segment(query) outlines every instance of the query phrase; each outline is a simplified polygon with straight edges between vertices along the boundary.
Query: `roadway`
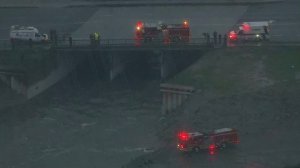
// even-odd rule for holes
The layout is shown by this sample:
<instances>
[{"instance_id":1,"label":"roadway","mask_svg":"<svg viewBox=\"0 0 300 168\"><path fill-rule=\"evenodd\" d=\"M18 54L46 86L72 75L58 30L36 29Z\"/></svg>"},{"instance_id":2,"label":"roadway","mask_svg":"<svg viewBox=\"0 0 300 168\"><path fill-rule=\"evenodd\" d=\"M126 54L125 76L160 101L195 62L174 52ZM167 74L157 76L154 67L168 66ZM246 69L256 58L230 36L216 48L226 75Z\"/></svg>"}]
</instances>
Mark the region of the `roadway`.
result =
<instances>
[{"instance_id":1,"label":"roadway","mask_svg":"<svg viewBox=\"0 0 300 168\"><path fill-rule=\"evenodd\" d=\"M45 33L49 34L49 29L57 29L57 31L65 33L69 33L74 31L81 25L86 22L93 13L99 9L95 8L49 8L43 7L45 8L0 8L0 39L9 39L9 30L11 25L15 25L34 26L38 28L41 33Z\"/></svg>"},{"instance_id":2,"label":"roadway","mask_svg":"<svg viewBox=\"0 0 300 168\"><path fill-rule=\"evenodd\" d=\"M149 23L158 23L159 20L168 23L182 23L184 19L189 19L191 32L193 38L201 38L203 37L202 33L206 32L211 33L214 31L224 34L240 18L247 8L246 6L194 6L174 7L170 6L168 7L133 7L111 8L100 8L86 23L73 33L74 38L88 38L88 32L99 31L104 39L112 39L116 38L121 39L129 39L134 37L135 26L137 21L141 21Z\"/></svg>"},{"instance_id":3,"label":"roadway","mask_svg":"<svg viewBox=\"0 0 300 168\"><path fill-rule=\"evenodd\" d=\"M300 40L300 34L299 30L300 24L300 10L298 10L299 5L300 7L300 2L296 0L285 0L285 3L264 4L257 6L250 6L245 13L240 19L239 21L241 22L246 21L262 21L271 20L275 21L271 25L271 40L273 41L292 42L296 41L299 42Z\"/></svg>"},{"instance_id":4,"label":"roadway","mask_svg":"<svg viewBox=\"0 0 300 168\"><path fill-rule=\"evenodd\" d=\"M247 7L243 6L214 6L200 6L192 7L188 6L182 7L174 7L137 7L103 8L95 8L91 7L87 8L9 8L0 8L0 22L1 26L0 31L0 39L8 39L9 35L8 33L11 25L31 25L37 27L42 32L49 33L50 28L56 29L60 32L67 33L73 33L73 38L86 38L87 40L89 34L96 31L101 33L102 37L107 39L111 38L126 39L132 38L134 33L135 23L139 20L156 23L159 21L164 21L170 23L180 23L185 19L190 19L192 35L195 39L201 37L203 32L210 32L217 31L223 34L227 31L246 10Z\"/></svg>"}]
</instances>

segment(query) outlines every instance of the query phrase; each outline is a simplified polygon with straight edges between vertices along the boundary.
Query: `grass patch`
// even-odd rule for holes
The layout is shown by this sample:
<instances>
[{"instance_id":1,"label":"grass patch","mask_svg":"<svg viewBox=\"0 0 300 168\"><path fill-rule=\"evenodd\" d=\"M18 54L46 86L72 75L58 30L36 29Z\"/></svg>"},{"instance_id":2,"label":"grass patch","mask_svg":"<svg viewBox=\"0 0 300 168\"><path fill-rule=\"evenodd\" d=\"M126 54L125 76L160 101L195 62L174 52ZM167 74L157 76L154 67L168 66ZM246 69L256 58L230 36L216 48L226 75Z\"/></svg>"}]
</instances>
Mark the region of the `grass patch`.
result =
<instances>
[{"instance_id":1,"label":"grass patch","mask_svg":"<svg viewBox=\"0 0 300 168\"><path fill-rule=\"evenodd\" d=\"M293 81L298 80L297 78L300 78L300 76L298 77L296 76L300 74L300 48L298 47L285 47L283 48L279 48L273 49L274 51L269 55L265 61L266 69L267 73L269 77L275 80L282 81Z\"/></svg>"},{"instance_id":2,"label":"grass patch","mask_svg":"<svg viewBox=\"0 0 300 168\"><path fill-rule=\"evenodd\" d=\"M217 50L206 54L198 61L194 64L167 82L172 83L193 86L199 89L212 90L222 94L236 92L255 87L263 82L258 80L266 79L274 81L291 80L296 80L295 76L299 75L300 79L300 52L299 47L279 47L275 48L269 47L241 47L239 48L229 48Z\"/></svg>"}]
</instances>

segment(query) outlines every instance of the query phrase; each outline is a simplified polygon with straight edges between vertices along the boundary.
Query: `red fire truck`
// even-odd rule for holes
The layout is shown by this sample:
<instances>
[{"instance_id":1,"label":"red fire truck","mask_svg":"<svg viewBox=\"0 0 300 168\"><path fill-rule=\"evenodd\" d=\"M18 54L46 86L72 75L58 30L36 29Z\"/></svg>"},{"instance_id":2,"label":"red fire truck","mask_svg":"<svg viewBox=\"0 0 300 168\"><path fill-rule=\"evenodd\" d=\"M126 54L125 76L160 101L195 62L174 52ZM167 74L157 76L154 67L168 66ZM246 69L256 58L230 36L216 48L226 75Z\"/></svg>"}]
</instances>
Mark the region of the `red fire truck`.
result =
<instances>
[{"instance_id":1,"label":"red fire truck","mask_svg":"<svg viewBox=\"0 0 300 168\"><path fill-rule=\"evenodd\" d=\"M159 23L157 24L145 23L141 21L138 21L136 25L135 38L136 42L139 44L143 43L156 42L162 42L166 44L172 43L185 42L189 42L190 34L190 30L189 23L186 19L183 23L179 24L171 24Z\"/></svg>"},{"instance_id":2,"label":"red fire truck","mask_svg":"<svg viewBox=\"0 0 300 168\"><path fill-rule=\"evenodd\" d=\"M233 144L237 144L240 142L239 139L238 134L236 129L230 128L220 128L222 129L217 129L212 131L208 133L196 132L185 132L183 131L178 134L178 139L177 148L181 151L189 152L190 151L194 151L198 152L200 150L205 149L209 150L209 154L213 154L217 148L222 148L226 146L227 145Z\"/></svg>"}]
</instances>

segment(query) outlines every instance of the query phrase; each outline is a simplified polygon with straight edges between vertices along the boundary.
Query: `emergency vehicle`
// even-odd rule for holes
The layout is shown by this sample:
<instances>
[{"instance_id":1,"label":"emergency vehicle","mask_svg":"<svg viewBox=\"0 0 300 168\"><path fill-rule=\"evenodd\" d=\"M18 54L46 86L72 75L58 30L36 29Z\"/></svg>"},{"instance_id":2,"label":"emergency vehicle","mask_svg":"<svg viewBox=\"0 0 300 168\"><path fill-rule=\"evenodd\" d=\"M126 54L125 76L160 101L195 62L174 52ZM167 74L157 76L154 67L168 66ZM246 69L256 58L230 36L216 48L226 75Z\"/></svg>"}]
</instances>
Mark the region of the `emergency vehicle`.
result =
<instances>
[{"instance_id":1,"label":"emergency vehicle","mask_svg":"<svg viewBox=\"0 0 300 168\"><path fill-rule=\"evenodd\" d=\"M228 145L233 144L237 144L241 141L239 141L239 137L236 129L230 128L220 128L222 129L217 129L212 131L208 133L198 132L185 132L183 131L178 134L178 139L177 148L181 151L187 152L191 151L195 151L197 152L204 149L208 150L211 154L218 148L222 148Z\"/></svg>"},{"instance_id":2,"label":"emergency vehicle","mask_svg":"<svg viewBox=\"0 0 300 168\"><path fill-rule=\"evenodd\" d=\"M186 19L180 24L166 24L161 22L157 24L153 23L147 23L140 21L137 22L135 30L135 40L140 43L159 42L170 43L185 42L189 42L190 34L190 28L189 23Z\"/></svg>"},{"instance_id":3,"label":"emergency vehicle","mask_svg":"<svg viewBox=\"0 0 300 168\"><path fill-rule=\"evenodd\" d=\"M234 42L239 41L243 42L248 41L258 41L269 40L270 24L273 22L271 21L259 21L257 22L244 22L239 25L237 30L234 30L230 31L228 36L230 42Z\"/></svg>"},{"instance_id":4,"label":"emergency vehicle","mask_svg":"<svg viewBox=\"0 0 300 168\"><path fill-rule=\"evenodd\" d=\"M13 41L27 41L32 40L32 42L44 42L48 41L48 35L46 34L40 34L37 28L29 26L30 27L23 26L13 25L15 26L11 26L10 31L10 39Z\"/></svg>"}]
</instances>

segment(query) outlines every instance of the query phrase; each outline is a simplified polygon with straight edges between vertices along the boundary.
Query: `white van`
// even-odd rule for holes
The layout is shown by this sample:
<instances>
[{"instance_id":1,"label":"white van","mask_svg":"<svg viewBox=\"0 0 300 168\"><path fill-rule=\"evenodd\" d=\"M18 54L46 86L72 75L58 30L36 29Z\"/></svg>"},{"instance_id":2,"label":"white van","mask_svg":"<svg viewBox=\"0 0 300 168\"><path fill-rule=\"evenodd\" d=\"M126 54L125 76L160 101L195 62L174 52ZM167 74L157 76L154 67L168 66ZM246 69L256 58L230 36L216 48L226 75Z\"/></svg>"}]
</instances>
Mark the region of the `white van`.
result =
<instances>
[{"instance_id":1,"label":"white van","mask_svg":"<svg viewBox=\"0 0 300 168\"><path fill-rule=\"evenodd\" d=\"M244 23L240 24L239 29L237 33L238 37L238 39L246 41L249 40L267 40L269 39L270 23L269 21L261 21L257 22L242 22Z\"/></svg>"},{"instance_id":2,"label":"white van","mask_svg":"<svg viewBox=\"0 0 300 168\"><path fill-rule=\"evenodd\" d=\"M33 27L28 27L13 25L15 26L11 26L10 33L10 38L11 40L20 41L27 41L32 40L32 42L44 42L48 41L48 35L46 34L40 34L37 28Z\"/></svg>"},{"instance_id":3,"label":"white van","mask_svg":"<svg viewBox=\"0 0 300 168\"><path fill-rule=\"evenodd\" d=\"M238 25L238 30L234 31L231 31L229 34L229 40L232 41L256 41L269 40L270 24L273 22L271 21L259 21L255 22L244 22Z\"/></svg>"}]
</instances>

